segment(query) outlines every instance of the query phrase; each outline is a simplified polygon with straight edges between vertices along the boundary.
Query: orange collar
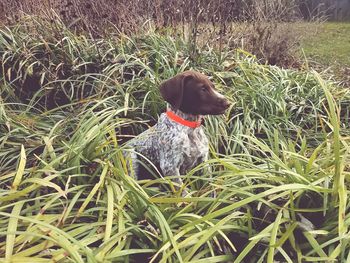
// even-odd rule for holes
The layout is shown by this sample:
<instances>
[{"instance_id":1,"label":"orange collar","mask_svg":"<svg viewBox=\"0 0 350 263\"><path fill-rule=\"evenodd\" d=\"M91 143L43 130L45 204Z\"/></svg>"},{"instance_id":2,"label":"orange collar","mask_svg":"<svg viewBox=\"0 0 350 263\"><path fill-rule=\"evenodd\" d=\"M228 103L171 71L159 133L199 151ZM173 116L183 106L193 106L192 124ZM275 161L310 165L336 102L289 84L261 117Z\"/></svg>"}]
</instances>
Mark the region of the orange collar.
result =
<instances>
[{"instance_id":1,"label":"orange collar","mask_svg":"<svg viewBox=\"0 0 350 263\"><path fill-rule=\"evenodd\" d=\"M199 117L200 118L196 121L189 121L184 119L177 115L173 112L168 110L166 113L169 119L170 119L182 125L192 128L196 128L200 126L201 124L201 118Z\"/></svg>"}]
</instances>

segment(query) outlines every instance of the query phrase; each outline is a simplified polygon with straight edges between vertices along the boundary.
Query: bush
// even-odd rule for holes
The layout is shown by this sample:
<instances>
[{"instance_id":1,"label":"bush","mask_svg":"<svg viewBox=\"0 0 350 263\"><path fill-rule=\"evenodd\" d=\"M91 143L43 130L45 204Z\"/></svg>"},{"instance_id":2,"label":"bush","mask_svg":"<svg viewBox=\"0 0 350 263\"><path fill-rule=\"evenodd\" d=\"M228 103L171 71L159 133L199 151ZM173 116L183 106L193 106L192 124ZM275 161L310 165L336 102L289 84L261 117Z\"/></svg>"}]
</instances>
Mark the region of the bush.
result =
<instances>
[{"instance_id":1,"label":"bush","mask_svg":"<svg viewBox=\"0 0 350 263\"><path fill-rule=\"evenodd\" d=\"M226 0L176 1L172 0L146 1L142 0L132 1L115 1L111 0L89 1L64 1L46 0L36 1L26 0L24 1L12 1L0 6L0 18L6 25L20 22L25 14L35 15L53 21L59 19L72 31L82 33L99 38L123 33L129 36L136 34L143 34L144 23L152 24L159 31L172 29L179 35L186 39L191 50L191 56L196 56L197 49L201 49L203 45L219 46L220 51L227 43L233 48L241 48L254 54L265 63L287 67L298 67L298 60L296 50L299 44L300 34L293 24L301 18L297 3L299 1L277 1L271 0L265 1L253 0L249 1L235 0Z\"/></svg>"}]
</instances>

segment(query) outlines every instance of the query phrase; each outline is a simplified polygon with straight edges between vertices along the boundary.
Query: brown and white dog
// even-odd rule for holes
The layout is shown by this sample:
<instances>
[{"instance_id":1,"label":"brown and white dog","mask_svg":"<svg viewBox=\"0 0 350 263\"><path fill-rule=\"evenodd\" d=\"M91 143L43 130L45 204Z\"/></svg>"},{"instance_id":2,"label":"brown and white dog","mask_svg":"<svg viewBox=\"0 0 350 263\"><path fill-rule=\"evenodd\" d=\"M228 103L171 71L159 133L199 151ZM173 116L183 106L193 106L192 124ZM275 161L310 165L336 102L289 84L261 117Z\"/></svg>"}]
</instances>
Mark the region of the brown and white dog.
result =
<instances>
[{"instance_id":1,"label":"brown and white dog","mask_svg":"<svg viewBox=\"0 0 350 263\"><path fill-rule=\"evenodd\" d=\"M163 176L177 176L173 180L176 184L177 189L183 185L180 175L183 175L201 163L207 160L209 151L208 140L201 126L201 120L203 115L216 115L223 114L229 106L228 100L222 95L216 91L212 82L204 75L195 71L185 71L162 83L160 87L160 93L164 99L169 105L167 112L161 114L156 125L142 133L127 144L133 148L131 152L132 165L136 178L141 179L146 178L147 171L141 163L151 162L156 167L157 167ZM181 195L186 195L187 191L183 191Z\"/></svg>"}]
</instances>

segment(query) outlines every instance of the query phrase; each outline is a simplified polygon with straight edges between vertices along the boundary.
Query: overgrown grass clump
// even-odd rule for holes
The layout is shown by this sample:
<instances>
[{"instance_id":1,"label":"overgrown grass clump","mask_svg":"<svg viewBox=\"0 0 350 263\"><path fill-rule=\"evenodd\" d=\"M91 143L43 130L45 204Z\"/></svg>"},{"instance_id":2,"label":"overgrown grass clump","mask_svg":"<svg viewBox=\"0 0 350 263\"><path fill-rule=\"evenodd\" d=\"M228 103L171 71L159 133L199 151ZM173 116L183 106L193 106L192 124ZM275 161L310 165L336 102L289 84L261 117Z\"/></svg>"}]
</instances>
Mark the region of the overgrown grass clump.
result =
<instances>
[{"instance_id":1,"label":"overgrown grass clump","mask_svg":"<svg viewBox=\"0 0 350 263\"><path fill-rule=\"evenodd\" d=\"M0 128L0 233L0 257L10 262L301 262L345 262L350 260L348 183L349 179L348 92L314 72L289 70L259 64L253 56L242 51L228 50L219 54L209 47L190 57L186 44L181 39L155 33L151 30L143 36L96 39L75 35L60 23L29 19L13 28L2 28L0 32L1 81ZM159 83L177 73L192 68L210 76L219 90L231 100L233 105L225 116L205 119L205 129L211 143L211 157L206 165L212 166L213 180L198 167L185 176L192 197L182 198L180 193L175 191L169 178L140 181L136 181L129 175L122 152L125 140L152 125L166 106L158 94ZM217 192L217 198L212 197L213 190Z\"/></svg>"}]
</instances>

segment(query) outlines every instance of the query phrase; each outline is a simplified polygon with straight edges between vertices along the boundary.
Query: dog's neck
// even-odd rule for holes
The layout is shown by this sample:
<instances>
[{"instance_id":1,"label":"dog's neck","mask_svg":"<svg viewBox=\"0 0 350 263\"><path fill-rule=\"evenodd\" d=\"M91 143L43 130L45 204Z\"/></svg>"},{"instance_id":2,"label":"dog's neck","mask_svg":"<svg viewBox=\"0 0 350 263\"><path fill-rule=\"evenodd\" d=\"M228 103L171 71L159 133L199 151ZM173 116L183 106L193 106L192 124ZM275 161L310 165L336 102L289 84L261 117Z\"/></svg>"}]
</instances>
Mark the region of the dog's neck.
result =
<instances>
[{"instance_id":1,"label":"dog's neck","mask_svg":"<svg viewBox=\"0 0 350 263\"><path fill-rule=\"evenodd\" d=\"M175 114L183 119L187 120L188 121L199 121L202 117L201 115L197 115L185 113L179 110L180 109L175 109L171 106L168 106L168 110L169 110L175 113Z\"/></svg>"}]
</instances>

